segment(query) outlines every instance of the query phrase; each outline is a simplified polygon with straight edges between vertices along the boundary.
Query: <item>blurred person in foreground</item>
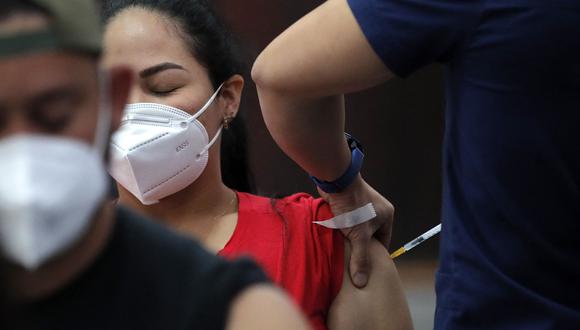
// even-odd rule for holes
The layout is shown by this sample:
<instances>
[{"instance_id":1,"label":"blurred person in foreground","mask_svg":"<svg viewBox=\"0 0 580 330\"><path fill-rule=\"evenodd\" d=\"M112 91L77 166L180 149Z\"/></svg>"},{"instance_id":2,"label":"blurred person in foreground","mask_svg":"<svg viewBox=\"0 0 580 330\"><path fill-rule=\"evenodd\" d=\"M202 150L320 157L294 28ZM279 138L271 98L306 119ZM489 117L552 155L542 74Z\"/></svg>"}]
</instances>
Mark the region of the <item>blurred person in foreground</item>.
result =
<instances>
[{"instance_id":1,"label":"blurred person in foreground","mask_svg":"<svg viewBox=\"0 0 580 330\"><path fill-rule=\"evenodd\" d=\"M99 72L100 37L98 19L90 0L61 1L57 0L17 1L3 0L0 5L0 244L2 277L0 323L2 329L223 329L306 329L306 323L295 307L278 291L265 283L265 275L253 264L244 260L228 263L208 253L193 241L176 235L157 225L108 202L109 183L104 166L105 151L111 131L118 124L131 82L131 70L116 66L108 72Z\"/></svg>"},{"instance_id":2,"label":"blurred person in foreground","mask_svg":"<svg viewBox=\"0 0 580 330\"><path fill-rule=\"evenodd\" d=\"M446 122L444 148L443 227L441 246L441 262L436 281L437 301L435 324L436 329L561 329L580 328L580 248L577 237L580 230L580 42L580 1L474 0L330 0L301 19L272 42L256 61L253 71L266 124L281 148L308 172L324 181L335 181L350 167L351 159L344 137L344 94L367 89L398 76L405 77L433 62L444 63L446 72ZM355 208L375 199L376 194L360 176L341 192L323 194L337 214ZM352 230L362 242L368 242L376 227L369 223ZM364 116L364 109L358 109L357 115Z\"/></svg>"}]
</instances>

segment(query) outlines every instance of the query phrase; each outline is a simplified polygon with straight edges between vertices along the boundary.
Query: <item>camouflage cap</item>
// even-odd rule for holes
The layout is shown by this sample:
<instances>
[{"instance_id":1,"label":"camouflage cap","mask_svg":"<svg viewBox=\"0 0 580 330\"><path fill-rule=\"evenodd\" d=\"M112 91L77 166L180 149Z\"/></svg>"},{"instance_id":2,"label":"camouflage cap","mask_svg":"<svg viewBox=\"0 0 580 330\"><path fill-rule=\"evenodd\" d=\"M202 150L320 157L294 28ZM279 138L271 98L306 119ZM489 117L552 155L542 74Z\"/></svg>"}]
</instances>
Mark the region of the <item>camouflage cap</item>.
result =
<instances>
[{"instance_id":1,"label":"camouflage cap","mask_svg":"<svg viewBox=\"0 0 580 330\"><path fill-rule=\"evenodd\" d=\"M83 52L96 55L100 54L101 48L101 24L95 4L95 0L28 0L28 2L41 8L48 13L50 22L48 28L38 31L17 33L8 35L0 35L0 57L10 56L38 51L59 49Z\"/></svg>"}]
</instances>

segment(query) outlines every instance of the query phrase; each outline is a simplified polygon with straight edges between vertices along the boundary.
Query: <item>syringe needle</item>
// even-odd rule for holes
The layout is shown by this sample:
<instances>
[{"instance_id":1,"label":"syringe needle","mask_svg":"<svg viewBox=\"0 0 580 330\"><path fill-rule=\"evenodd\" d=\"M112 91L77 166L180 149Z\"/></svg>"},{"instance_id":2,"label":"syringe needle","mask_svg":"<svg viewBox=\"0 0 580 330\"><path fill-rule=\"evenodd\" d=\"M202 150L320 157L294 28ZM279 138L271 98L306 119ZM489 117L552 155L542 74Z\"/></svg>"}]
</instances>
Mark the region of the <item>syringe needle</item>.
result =
<instances>
[{"instance_id":1,"label":"syringe needle","mask_svg":"<svg viewBox=\"0 0 580 330\"><path fill-rule=\"evenodd\" d=\"M435 235L441 231L441 224L438 224L438 225L406 244L391 254L390 257L393 259L401 255L430 238Z\"/></svg>"}]
</instances>

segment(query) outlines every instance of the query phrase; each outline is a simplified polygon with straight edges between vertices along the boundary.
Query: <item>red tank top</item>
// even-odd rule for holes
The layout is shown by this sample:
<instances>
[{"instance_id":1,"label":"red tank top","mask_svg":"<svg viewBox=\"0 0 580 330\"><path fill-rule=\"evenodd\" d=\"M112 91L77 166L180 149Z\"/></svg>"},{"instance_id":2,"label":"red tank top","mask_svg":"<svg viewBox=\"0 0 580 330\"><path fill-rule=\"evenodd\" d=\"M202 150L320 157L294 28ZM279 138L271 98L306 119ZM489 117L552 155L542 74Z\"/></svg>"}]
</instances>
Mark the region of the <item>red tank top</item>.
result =
<instances>
[{"instance_id":1,"label":"red tank top","mask_svg":"<svg viewBox=\"0 0 580 330\"><path fill-rule=\"evenodd\" d=\"M312 223L312 221L327 220L333 216L329 207L322 199L316 199L304 193L294 195L281 199L271 199L244 193L238 193L239 206L237 226L230 240L218 254L227 258L234 258L240 256L250 256L262 267L272 280L286 291L303 310L314 329L326 329L326 320L328 311L342 284L344 264L344 242L340 231L334 231Z\"/></svg>"}]
</instances>

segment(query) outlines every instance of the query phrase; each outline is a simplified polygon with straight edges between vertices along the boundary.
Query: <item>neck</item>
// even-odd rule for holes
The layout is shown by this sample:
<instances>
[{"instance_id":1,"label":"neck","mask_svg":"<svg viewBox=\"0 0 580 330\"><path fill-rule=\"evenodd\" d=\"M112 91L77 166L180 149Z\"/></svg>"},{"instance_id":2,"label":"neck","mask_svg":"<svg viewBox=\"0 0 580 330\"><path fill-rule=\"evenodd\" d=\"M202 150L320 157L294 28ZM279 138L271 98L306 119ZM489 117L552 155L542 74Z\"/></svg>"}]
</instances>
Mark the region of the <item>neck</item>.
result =
<instances>
[{"instance_id":1,"label":"neck","mask_svg":"<svg viewBox=\"0 0 580 330\"><path fill-rule=\"evenodd\" d=\"M111 233L114 221L114 206L109 202L105 202L96 215L88 230L80 240L71 248L56 258L34 271L29 271L19 266L11 264L3 264L4 277L8 301L16 304L34 302L49 296L73 281L76 277L91 265L104 248Z\"/></svg>"},{"instance_id":2,"label":"neck","mask_svg":"<svg viewBox=\"0 0 580 330\"><path fill-rule=\"evenodd\" d=\"M120 203L148 217L158 220L175 229L192 235L204 242L221 217L237 212L236 193L225 186L221 179L221 172L219 166L219 154L210 156L210 162L200 177L188 187L151 205L144 205L128 191L119 185Z\"/></svg>"}]
</instances>

